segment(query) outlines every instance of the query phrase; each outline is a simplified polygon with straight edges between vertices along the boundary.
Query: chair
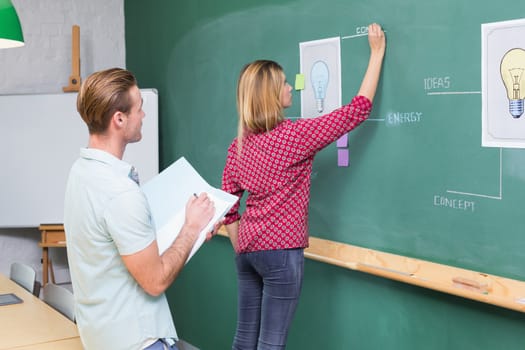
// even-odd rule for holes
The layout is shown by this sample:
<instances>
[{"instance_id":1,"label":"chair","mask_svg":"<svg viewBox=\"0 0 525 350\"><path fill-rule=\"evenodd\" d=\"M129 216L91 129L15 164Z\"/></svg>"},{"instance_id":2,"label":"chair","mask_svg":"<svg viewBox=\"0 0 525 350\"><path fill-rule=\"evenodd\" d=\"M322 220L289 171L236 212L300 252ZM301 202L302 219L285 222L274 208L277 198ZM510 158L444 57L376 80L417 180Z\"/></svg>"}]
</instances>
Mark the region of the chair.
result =
<instances>
[{"instance_id":1,"label":"chair","mask_svg":"<svg viewBox=\"0 0 525 350\"><path fill-rule=\"evenodd\" d=\"M47 283L43 288L43 301L61 313L75 323L74 300L73 294L67 289L61 286L51 283Z\"/></svg>"},{"instance_id":2,"label":"chair","mask_svg":"<svg viewBox=\"0 0 525 350\"><path fill-rule=\"evenodd\" d=\"M30 266L19 262L11 263L10 270L10 279L17 283L35 296L39 296L40 289L39 284L36 280L36 273L34 269Z\"/></svg>"},{"instance_id":3,"label":"chair","mask_svg":"<svg viewBox=\"0 0 525 350\"><path fill-rule=\"evenodd\" d=\"M38 297L40 296L41 284L39 281L35 281L33 290L33 294Z\"/></svg>"}]
</instances>

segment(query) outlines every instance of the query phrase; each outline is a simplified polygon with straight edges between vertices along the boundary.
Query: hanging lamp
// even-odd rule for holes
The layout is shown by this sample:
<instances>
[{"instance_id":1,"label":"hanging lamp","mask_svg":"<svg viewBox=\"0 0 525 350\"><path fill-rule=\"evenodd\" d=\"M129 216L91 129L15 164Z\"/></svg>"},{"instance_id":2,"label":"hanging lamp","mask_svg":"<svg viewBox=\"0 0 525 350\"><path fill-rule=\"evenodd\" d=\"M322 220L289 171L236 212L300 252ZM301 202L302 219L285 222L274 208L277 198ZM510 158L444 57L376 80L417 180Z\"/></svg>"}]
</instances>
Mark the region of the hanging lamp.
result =
<instances>
[{"instance_id":1,"label":"hanging lamp","mask_svg":"<svg viewBox=\"0 0 525 350\"><path fill-rule=\"evenodd\" d=\"M24 42L22 30L19 19L17 13L10 0L0 0L0 49L5 48L10 48L23 46Z\"/></svg>"}]
</instances>

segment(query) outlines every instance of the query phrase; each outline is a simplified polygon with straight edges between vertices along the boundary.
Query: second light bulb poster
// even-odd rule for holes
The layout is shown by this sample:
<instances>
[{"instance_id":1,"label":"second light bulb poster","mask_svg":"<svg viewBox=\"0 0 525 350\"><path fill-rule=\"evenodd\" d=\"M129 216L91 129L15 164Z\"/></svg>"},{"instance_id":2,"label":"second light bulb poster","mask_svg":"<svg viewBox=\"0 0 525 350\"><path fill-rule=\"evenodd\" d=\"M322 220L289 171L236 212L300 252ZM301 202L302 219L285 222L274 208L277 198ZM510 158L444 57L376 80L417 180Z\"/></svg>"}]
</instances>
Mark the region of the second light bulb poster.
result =
<instances>
[{"instance_id":1,"label":"second light bulb poster","mask_svg":"<svg viewBox=\"0 0 525 350\"><path fill-rule=\"evenodd\" d=\"M483 24L482 29L482 145L492 147L525 148L525 38L525 19Z\"/></svg>"}]
</instances>

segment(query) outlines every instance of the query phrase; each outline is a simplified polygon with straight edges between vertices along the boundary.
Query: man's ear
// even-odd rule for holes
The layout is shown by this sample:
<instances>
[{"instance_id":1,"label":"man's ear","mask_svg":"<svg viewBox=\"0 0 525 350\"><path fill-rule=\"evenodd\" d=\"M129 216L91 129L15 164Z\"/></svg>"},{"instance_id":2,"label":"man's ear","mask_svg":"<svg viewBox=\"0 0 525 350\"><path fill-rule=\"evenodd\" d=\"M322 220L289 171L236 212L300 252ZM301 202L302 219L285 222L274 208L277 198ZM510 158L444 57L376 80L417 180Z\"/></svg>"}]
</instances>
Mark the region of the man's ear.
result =
<instances>
[{"instance_id":1,"label":"man's ear","mask_svg":"<svg viewBox=\"0 0 525 350\"><path fill-rule=\"evenodd\" d=\"M118 111L117 111L113 114L112 119L112 123L114 123L116 127L120 128L121 127L123 126L124 120L124 115L122 112Z\"/></svg>"}]
</instances>

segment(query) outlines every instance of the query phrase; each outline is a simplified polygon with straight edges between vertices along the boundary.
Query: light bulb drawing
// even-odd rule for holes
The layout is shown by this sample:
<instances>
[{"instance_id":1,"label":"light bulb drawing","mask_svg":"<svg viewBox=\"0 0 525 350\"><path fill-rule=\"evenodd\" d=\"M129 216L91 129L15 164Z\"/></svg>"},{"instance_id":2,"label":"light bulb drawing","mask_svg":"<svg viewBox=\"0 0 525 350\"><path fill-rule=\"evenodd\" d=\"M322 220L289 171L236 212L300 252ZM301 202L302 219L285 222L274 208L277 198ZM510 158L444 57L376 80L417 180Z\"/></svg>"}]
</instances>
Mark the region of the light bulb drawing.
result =
<instances>
[{"instance_id":1,"label":"light bulb drawing","mask_svg":"<svg viewBox=\"0 0 525 350\"><path fill-rule=\"evenodd\" d=\"M318 113L323 112L324 108L324 101L326 96L326 92L329 81L329 70L327 64L321 60L317 60L312 66L310 77L311 82L314 93L317 103L317 109Z\"/></svg>"},{"instance_id":2,"label":"light bulb drawing","mask_svg":"<svg viewBox=\"0 0 525 350\"><path fill-rule=\"evenodd\" d=\"M507 96L509 100L509 111L513 118L518 118L523 114L524 110L525 86L525 79L522 79L525 68L525 50L518 48L513 48L504 55L501 61L500 70L501 76L507 92Z\"/></svg>"}]
</instances>

